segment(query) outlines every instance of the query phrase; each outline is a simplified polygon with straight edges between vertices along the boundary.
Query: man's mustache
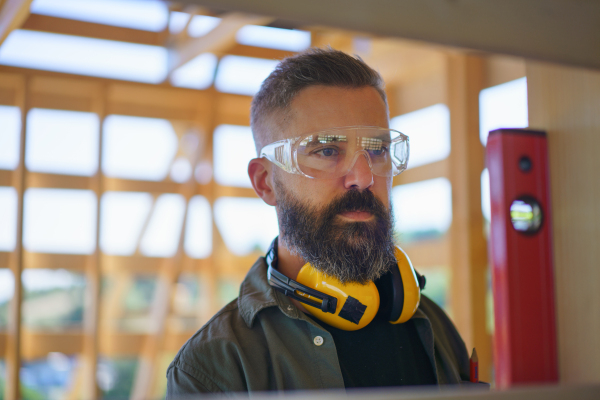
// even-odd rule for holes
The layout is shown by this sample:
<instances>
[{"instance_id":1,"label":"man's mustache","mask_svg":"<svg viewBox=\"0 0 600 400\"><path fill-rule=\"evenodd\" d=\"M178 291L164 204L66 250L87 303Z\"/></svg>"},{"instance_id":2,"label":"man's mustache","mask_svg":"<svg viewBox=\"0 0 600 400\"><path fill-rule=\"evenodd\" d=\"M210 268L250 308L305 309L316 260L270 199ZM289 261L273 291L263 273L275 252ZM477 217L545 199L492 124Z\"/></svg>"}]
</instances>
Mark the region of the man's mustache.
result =
<instances>
[{"instance_id":1,"label":"man's mustache","mask_svg":"<svg viewBox=\"0 0 600 400\"><path fill-rule=\"evenodd\" d=\"M385 217L388 211L384 204L375 196L373 192L367 189L362 191L356 189L352 189L338 196L331 201L327 207L323 210L323 214L328 217L332 218L341 213L348 212L355 212L359 211L371 213L377 217Z\"/></svg>"}]
</instances>

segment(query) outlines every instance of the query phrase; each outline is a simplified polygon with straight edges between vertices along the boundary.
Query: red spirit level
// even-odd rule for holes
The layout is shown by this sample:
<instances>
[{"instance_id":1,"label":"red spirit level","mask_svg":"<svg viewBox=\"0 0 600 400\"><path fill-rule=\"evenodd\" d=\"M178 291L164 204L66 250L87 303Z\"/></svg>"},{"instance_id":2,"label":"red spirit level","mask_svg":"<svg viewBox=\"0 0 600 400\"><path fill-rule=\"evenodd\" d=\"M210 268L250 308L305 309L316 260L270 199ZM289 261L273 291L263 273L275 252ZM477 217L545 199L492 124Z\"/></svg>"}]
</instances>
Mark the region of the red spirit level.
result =
<instances>
[{"instance_id":1,"label":"red spirit level","mask_svg":"<svg viewBox=\"0 0 600 400\"><path fill-rule=\"evenodd\" d=\"M494 298L495 326L494 350L496 383L499 388L506 388L514 385L558 381L558 373L555 316L551 215L546 132L523 129L499 129L491 132L487 143L487 164L490 178L491 210L490 245Z\"/></svg>"}]
</instances>

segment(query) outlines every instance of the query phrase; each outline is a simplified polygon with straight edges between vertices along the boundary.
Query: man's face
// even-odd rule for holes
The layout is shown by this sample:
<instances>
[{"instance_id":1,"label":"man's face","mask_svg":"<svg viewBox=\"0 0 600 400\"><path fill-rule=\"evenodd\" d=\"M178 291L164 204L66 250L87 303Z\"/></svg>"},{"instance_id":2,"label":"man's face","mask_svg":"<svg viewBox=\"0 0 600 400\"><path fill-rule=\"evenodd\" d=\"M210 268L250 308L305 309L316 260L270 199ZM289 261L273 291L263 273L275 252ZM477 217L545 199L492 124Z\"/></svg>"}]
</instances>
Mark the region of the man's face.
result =
<instances>
[{"instance_id":1,"label":"man's face","mask_svg":"<svg viewBox=\"0 0 600 400\"><path fill-rule=\"evenodd\" d=\"M385 272L393 258L392 227L389 197L392 179L373 175L365 157L361 155L347 175L339 178L323 179L311 179L274 168L274 184L280 227L280 237L286 247L329 275L335 276L343 282L354 281L363 283L375 279ZM370 87L354 89L320 86L314 86L303 90L293 99L283 130L274 140L278 140L330 128L354 125L388 127L387 107L377 91Z\"/></svg>"}]
</instances>

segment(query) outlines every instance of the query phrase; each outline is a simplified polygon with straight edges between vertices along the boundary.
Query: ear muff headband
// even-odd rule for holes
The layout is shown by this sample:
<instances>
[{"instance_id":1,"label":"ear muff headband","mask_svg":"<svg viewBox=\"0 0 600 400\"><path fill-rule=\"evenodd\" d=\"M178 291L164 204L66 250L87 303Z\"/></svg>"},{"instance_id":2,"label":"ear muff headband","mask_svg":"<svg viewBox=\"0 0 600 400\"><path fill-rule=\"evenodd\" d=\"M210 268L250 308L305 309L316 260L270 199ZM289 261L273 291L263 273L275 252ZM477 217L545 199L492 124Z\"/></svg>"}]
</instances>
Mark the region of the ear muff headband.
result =
<instances>
[{"instance_id":1,"label":"ear muff headband","mask_svg":"<svg viewBox=\"0 0 600 400\"><path fill-rule=\"evenodd\" d=\"M291 297L310 306L318 309L325 313L336 313L337 298L326 294L317 290L308 287L288 278L270 266L269 267L267 272L270 285L283 293L287 296Z\"/></svg>"},{"instance_id":2,"label":"ear muff headband","mask_svg":"<svg viewBox=\"0 0 600 400\"><path fill-rule=\"evenodd\" d=\"M277 237L267 253L266 258L268 269L267 274L269 283L272 287L286 295L306 304L319 309L325 313L335 313L337 302L337 298L326 294L299 283L287 277L272 267L277 263Z\"/></svg>"}]
</instances>

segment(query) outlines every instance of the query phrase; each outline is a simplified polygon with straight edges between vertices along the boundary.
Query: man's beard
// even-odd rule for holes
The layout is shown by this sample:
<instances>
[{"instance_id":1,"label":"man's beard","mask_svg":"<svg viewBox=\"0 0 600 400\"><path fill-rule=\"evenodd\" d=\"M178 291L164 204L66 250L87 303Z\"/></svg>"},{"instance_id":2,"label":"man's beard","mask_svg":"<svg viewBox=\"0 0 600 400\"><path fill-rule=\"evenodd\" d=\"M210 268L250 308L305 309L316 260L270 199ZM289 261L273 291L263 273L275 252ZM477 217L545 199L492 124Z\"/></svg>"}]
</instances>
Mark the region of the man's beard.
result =
<instances>
[{"instance_id":1,"label":"man's beard","mask_svg":"<svg viewBox=\"0 0 600 400\"><path fill-rule=\"evenodd\" d=\"M317 269L325 274L336 278L343 283L355 282L362 284L375 280L388 271L392 265L397 263L394 253L392 210L386 207L370 190L350 190L335 198L327 205L321 208L302 203L293 197L284 189L282 184L276 181L277 193L278 214L280 229L280 239L292 254L298 255ZM374 216L368 221L360 221L350 222L341 220L339 213L361 211L369 212Z\"/></svg>"}]
</instances>

